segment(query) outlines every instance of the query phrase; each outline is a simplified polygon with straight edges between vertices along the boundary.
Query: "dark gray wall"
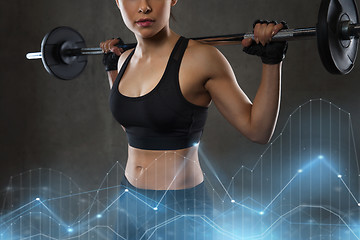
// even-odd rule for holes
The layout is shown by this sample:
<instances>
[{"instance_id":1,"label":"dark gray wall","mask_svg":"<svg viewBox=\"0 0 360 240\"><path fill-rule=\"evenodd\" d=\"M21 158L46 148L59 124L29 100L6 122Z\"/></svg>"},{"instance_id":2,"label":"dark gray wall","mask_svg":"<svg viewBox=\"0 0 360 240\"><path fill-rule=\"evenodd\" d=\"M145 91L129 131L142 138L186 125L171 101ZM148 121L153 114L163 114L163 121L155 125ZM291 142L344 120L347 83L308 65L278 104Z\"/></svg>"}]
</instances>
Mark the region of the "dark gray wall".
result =
<instances>
[{"instance_id":1,"label":"dark gray wall","mask_svg":"<svg viewBox=\"0 0 360 240\"><path fill-rule=\"evenodd\" d=\"M108 107L108 97L109 89L105 73L101 64L101 56L90 57L87 68L81 76L72 81L60 81L49 75L43 67L41 61L30 61L25 59L26 52L39 50L41 41L44 35L56 26L67 25L77 29L87 41L88 46L97 46L100 41L116 36L120 36L128 43L135 39L125 27L114 1L76 0L50 1L40 0L28 1L2 0L0 4L0 24L1 28L0 48L0 185L2 190L6 185L10 176L34 168L51 168L61 171L70 176L81 186L86 189L97 187L109 168L118 160L125 165L126 155L126 139L122 130L112 117ZM188 37L236 33L251 30L252 23L256 18L285 19L293 27L314 26L317 21L317 13L320 2L307 0L295 1L276 0L272 1L253 0L180 0L173 11L177 21L172 23L173 29L179 33ZM359 65L347 76L334 76L326 72L320 61L315 40L291 42L283 70L283 92L281 110L275 136L279 133L291 112L301 104L312 98L323 98L336 104L352 114L355 136L358 141L360 135L359 86ZM218 170L231 176L243 164L252 165L266 147L249 142L231 127L212 106L201 147ZM242 88L252 100L259 84L259 71L261 64L257 58L243 54L240 45L220 48L232 65Z\"/></svg>"}]
</instances>

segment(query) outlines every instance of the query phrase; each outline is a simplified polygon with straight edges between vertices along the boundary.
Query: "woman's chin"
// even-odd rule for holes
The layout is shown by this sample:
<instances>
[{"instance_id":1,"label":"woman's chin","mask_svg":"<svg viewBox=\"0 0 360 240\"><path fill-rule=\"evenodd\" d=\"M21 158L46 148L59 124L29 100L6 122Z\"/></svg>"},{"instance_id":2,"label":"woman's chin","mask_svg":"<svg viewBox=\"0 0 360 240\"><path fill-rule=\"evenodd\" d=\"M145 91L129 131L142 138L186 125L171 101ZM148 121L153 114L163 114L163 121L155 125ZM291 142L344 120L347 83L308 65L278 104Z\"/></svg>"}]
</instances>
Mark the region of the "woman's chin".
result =
<instances>
[{"instance_id":1,"label":"woman's chin","mask_svg":"<svg viewBox=\"0 0 360 240\"><path fill-rule=\"evenodd\" d=\"M139 38L146 39L150 39L155 37L159 37L165 33L166 36L166 33L162 30L156 30L152 28L145 28L138 30L135 32L134 32L137 37Z\"/></svg>"}]
</instances>

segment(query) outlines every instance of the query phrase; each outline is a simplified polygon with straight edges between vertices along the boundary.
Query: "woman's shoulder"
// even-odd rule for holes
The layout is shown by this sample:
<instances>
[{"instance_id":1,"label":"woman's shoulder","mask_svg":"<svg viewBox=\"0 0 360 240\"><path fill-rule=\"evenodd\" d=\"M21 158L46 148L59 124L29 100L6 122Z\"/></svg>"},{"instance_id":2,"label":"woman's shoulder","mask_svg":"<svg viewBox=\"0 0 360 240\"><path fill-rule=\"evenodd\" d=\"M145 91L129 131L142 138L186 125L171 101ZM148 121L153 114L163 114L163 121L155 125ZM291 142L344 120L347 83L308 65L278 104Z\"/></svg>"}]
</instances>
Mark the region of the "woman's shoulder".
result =
<instances>
[{"instance_id":1,"label":"woman's shoulder","mask_svg":"<svg viewBox=\"0 0 360 240\"><path fill-rule=\"evenodd\" d=\"M190 60L197 67L201 68L205 68L206 71L210 71L211 72L215 71L219 68L223 68L224 64L228 64L226 59L224 55L215 47L207 44L204 44L198 41L189 39L189 42L188 47L185 53L184 57Z\"/></svg>"},{"instance_id":2,"label":"woman's shoulder","mask_svg":"<svg viewBox=\"0 0 360 240\"><path fill-rule=\"evenodd\" d=\"M118 69L120 69L123 64L128 57L134 49L130 49L128 50L127 50L120 55L118 62Z\"/></svg>"},{"instance_id":3,"label":"woman's shoulder","mask_svg":"<svg viewBox=\"0 0 360 240\"><path fill-rule=\"evenodd\" d=\"M201 57L203 56L208 57L215 56L219 54L221 54L218 49L213 46L199 42L200 41L190 39L189 42L187 50L189 54L195 54Z\"/></svg>"}]
</instances>

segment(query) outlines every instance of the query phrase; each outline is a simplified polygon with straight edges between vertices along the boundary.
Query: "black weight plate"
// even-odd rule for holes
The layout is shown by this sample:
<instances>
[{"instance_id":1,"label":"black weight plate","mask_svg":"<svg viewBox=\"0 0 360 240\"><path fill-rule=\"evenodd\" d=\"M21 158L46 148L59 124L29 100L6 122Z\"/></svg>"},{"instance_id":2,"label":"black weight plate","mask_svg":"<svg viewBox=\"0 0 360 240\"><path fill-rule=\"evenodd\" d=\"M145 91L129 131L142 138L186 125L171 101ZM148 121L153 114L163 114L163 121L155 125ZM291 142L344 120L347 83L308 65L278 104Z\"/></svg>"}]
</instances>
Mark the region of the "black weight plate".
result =
<instances>
[{"instance_id":1,"label":"black weight plate","mask_svg":"<svg viewBox=\"0 0 360 240\"><path fill-rule=\"evenodd\" d=\"M319 11L317 29L318 50L323 64L329 73L338 74L348 74L353 68L357 53L359 39L352 37L348 40L343 40L341 36L341 21L350 20L353 24L357 24L359 21L356 3L352 0L322 0Z\"/></svg>"},{"instance_id":2,"label":"black weight plate","mask_svg":"<svg viewBox=\"0 0 360 240\"><path fill-rule=\"evenodd\" d=\"M64 43L68 44L70 42L72 47L77 48L82 48L86 47L85 41L81 35L75 30L69 27L57 27L50 32L44 37L41 45L42 59L43 64L45 68L49 73L58 78L64 80L70 80L75 78L82 73L86 66L87 62L87 57L83 55L79 56L72 57L71 63L64 61L64 57L62 55L61 49Z\"/></svg>"}]
</instances>

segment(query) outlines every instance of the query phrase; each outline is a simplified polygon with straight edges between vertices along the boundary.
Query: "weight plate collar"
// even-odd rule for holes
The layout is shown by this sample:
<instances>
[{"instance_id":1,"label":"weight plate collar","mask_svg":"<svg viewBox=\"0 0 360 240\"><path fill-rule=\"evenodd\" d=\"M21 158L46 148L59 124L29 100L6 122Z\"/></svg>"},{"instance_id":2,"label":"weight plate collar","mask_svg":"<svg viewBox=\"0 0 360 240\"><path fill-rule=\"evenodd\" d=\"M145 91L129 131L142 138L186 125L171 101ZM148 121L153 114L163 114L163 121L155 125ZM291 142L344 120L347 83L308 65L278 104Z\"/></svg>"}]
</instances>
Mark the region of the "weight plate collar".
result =
<instances>
[{"instance_id":1,"label":"weight plate collar","mask_svg":"<svg viewBox=\"0 0 360 240\"><path fill-rule=\"evenodd\" d=\"M330 73L337 74L346 74L350 72L354 66L354 64L357 54L359 38L352 37L348 40L343 40L341 34L343 21L349 21L356 25L359 21L357 7L354 0L322 0L318 15L317 34L318 49L319 51L320 57L324 66Z\"/></svg>"},{"instance_id":2,"label":"weight plate collar","mask_svg":"<svg viewBox=\"0 0 360 240\"><path fill-rule=\"evenodd\" d=\"M87 63L87 57L82 55L80 56L71 56L67 55L67 51L74 48L82 48L86 47L85 42L81 34L72 28L63 26L55 28L44 37L41 45L42 59L43 64L45 68L49 73L58 78L64 80L70 80L75 78L81 74L85 68Z\"/></svg>"}]
</instances>

